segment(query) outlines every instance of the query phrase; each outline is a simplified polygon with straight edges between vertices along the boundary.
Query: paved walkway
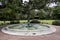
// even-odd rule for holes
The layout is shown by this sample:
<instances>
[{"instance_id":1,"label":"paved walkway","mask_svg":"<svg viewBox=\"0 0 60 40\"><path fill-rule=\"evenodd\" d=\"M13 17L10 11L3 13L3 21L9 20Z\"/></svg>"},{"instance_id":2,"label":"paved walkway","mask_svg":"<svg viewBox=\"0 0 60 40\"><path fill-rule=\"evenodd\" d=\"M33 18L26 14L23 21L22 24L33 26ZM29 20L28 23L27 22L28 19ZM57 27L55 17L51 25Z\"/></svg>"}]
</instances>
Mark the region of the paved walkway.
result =
<instances>
[{"instance_id":1,"label":"paved walkway","mask_svg":"<svg viewBox=\"0 0 60 40\"><path fill-rule=\"evenodd\" d=\"M46 35L35 36L31 36L30 37L28 36L24 36L26 37L22 36L14 36L6 34L5 34L0 31L0 40L60 40L60 26L54 26L52 27L56 27L57 31L54 33ZM1 26L0 30L2 28Z\"/></svg>"}]
</instances>

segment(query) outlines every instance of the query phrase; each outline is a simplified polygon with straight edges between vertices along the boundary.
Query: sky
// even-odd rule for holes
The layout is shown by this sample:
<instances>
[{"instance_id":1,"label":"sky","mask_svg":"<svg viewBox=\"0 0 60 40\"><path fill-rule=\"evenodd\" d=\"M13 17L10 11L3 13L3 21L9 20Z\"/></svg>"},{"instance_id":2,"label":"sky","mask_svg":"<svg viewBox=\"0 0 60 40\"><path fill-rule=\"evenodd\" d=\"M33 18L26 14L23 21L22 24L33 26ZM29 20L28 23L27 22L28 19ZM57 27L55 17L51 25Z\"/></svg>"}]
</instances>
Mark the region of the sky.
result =
<instances>
[{"instance_id":1,"label":"sky","mask_svg":"<svg viewBox=\"0 0 60 40\"><path fill-rule=\"evenodd\" d=\"M25 1L29 2L29 0L23 0L23 4Z\"/></svg>"},{"instance_id":2,"label":"sky","mask_svg":"<svg viewBox=\"0 0 60 40\"><path fill-rule=\"evenodd\" d=\"M47 6L49 7L53 7L58 5L54 3L56 2L54 2L49 4L48 2ZM25 1L29 2L29 0L23 0L23 4ZM2 5L1 1L0 4L1 5ZM48 5L49 5L50 6L48 6Z\"/></svg>"},{"instance_id":3,"label":"sky","mask_svg":"<svg viewBox=\"0 0 60 40\"><path fill-rule=\"evenodd\" d=\"M1 5L2 5L1 1L0 4Z\"/></svg>"},{"instance_id":4,"label":"sky","mask_svg":"<svg viewBox=\"0 0 60 40\"><path fill-rule=\"evenodd\" d=\"M56 6L58 5L54 2L46 5L49 7L51 7L51 8L55 6ZM50 6L48 6L48 5L49 5Z\"/></svg>"},{"instance_id":5,"label":"sky","mask_svg":"<svg viewBox=\"0 0 60 40\"><path fill-rule=\"evenodd\" d=\"M48 4L50 8L51 6L51 8L55 6L57 6L57 3L56 5L54 1L53 3L47 4L48 7ZM28 1L30 0L23 0L23 4L24 2L25 1L30 2Z\"/></svg>"}]
</instances>

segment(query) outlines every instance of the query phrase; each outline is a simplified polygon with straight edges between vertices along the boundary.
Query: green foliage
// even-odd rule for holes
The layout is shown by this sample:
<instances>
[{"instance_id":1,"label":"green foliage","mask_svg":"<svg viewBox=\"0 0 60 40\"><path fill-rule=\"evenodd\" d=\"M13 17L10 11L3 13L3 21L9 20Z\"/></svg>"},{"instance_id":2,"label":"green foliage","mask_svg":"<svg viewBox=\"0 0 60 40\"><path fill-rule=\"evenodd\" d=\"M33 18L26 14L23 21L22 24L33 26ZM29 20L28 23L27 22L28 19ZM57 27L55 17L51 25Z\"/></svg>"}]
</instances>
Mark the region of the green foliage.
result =
<instances>
[{"instance_id":1,"label":"green foliage","mask_svg":"<svg viewBox=\"0 0 60 40\"><path fill-rule=\"evenodd\" d=\"M49 0L42 0L44 1L40 0L33 0L34 5L33 3L34 7L34 8L41 9L43 9L45 7Z\"/></svg>"},{"instance_id":2,"label":"green foliage","mask_svg":"<svg viewBox=\"0 0 60 40\"><path fill-rule=\"evenodd\" d=\"M7 3L5 3L6 7L4 9L0 9L1 11L0 12L1 16L0 14L0 20L12 20L19 19L19 15L17 14L21 13L19 12L23 10L22 9L19 3L21 2L18 0L13 0L11 3L9 0L7 1L8 0L4 1Z\"/></svg>"},{"instance_id":3,"label":"green foliage","mask_svg":"<svg viewBox=\"0 0 60 40\"><path fill-rule=\"evenodd\" d=\"M60 14L60 6L56 6L54 9L54 13L56 14Z\"/></svg>"},{"instance_id":4,"label":"green foliage","mask_svg":"<svg viewBox=\"0 0 60 40\"><path fill-rule=\"evenodd\" d=\"M40 19L45 19L46 15L47 14L45 10L41 9L39 13L38 14Z\"/></svg>"},{"instance_id":5,"label":"green foliage","mask_svg":"<svg viewBox=\"0 0 60 40\"><path fill-rule=\"evenodd\" d=\"M4 8L0 8L0 20L16 20L16 19L27 19L27 12L29 12L28 14L30 13L30 17L31 19L34 19L35 16L38 15L40 19L49 19L53 17L54 19L60 19L60 6L54 8L54 10L50 9L49 10L45 10L45 8L48 8L46 7L46 4L50 2L50 0L30 0L30 2L28 3L28 5L25 6L25 5L24 6L22 5L22 0L3 0L3 3L5 6ZM38 9L40 11L37 12L33 10ZM56 3L57 1L60 2L60 0L55 0ZM28 9L29 11L27 11ZM52 14L52 13L54 13ZM51 15L52 15L52 16Z\"/></svg>"},{"instance_id":6,"label":"green foliage","mask_svg":"<svg viewBox=\"0 0 60 40\"><path fill-rule=\"evenodd\" d=\"M60 19L60 6L56 6L53 11L53 14L52 15L54 19Z\"/></svg>"},{"instance_id":7,"label":"green foliage","mask_svg":"<svg viewBox=\"0 0 60 40\"><path fill-rule=\"evenodd\" d=\"M43 9L39 10L37 9L31 10L31 11L30 15L31 13L31 17L33 20L35 16L38 16L40 20L41 19L45 19L46 18L46 14L47 14L45 10ZM38 10L39 11L36 11L34 10Z\"/></svg>"},{"instance_id":8,"label":"green foliage","mask_svg":"<svg viewBox=\"0 0 60 40\"><path fill-rule=\"evenodd\" d=\"M54 25L60 25L60 20L57 20L52 23Z\"/></svg>"}]
</instances>

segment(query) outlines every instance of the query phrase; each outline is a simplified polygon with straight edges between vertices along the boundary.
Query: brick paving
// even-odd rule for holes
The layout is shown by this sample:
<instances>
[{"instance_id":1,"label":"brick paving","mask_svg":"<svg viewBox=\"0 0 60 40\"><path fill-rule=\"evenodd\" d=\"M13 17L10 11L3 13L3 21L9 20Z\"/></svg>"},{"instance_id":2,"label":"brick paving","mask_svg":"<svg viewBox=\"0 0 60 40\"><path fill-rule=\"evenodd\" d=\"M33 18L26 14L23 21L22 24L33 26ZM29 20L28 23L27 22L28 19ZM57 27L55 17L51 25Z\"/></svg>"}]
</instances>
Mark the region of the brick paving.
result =
<instances>
[{"instance_id":1,"label":"brick paving","mask_svg":"<svg viewBox=\"0 0 60 40\"><path fill-rule=\"evenodd\" d=\"M34 36L16 36L10 35L3 33L0 31L0 40L60 40L60 26L53 26L51 27L56 27L57 31L51 34L46 35ZM1 30L1 26L0 28Z\"/></svg>"}]
</instances>

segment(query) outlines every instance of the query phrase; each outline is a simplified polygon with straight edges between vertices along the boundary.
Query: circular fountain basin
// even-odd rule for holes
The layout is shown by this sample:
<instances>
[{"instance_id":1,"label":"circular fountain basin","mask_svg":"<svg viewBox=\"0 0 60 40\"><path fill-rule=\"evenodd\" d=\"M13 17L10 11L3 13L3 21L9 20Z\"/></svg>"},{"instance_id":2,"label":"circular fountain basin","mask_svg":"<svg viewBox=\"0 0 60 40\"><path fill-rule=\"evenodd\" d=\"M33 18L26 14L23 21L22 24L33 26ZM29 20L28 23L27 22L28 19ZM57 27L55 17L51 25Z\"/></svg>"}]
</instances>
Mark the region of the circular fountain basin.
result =
<instances>
[{"instance_id":1,"label":"circular fountain basin","mask_svg":"<svg viewBox=\"0 0 60 40\"><path fill-rule=\"evenodd\" d=\"M27 36L32 36L43 35L52 33L56 31L56 28L55 28L51 26L49 26L45 24L32 24L32 27L26 27L26 24L21 25L19 24L15 24L13 25L8 25L7 27L3 28L2 27L2 32L6 33L7 34L14 35Z\"/></svg>"}]
</instances>

